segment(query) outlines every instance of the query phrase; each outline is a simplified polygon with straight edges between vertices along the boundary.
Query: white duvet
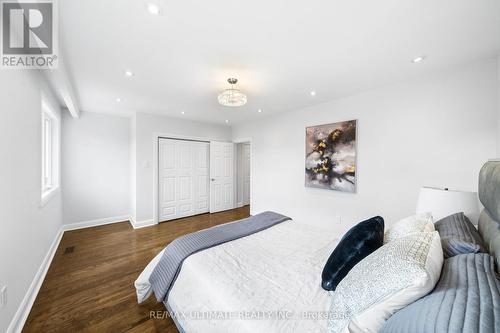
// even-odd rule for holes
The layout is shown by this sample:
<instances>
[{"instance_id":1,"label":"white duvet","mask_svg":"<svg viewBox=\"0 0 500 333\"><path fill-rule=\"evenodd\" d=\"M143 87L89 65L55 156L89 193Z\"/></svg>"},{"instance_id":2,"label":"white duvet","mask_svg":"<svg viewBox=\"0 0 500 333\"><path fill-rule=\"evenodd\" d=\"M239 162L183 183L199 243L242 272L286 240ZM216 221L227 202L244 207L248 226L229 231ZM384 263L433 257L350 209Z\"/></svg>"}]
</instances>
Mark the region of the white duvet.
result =
<instances>
[{"instance_id":1,"label":"white duvet","mask_svg":"<svg viewBox=\"0 0 500 333\"><path fill-rule=\"evenodd\" d=\"M172 311L177 315L176 319L187 332L326 332L328 310L330 305L330 294L321 288L321 275L324 264L338 242L339 236L333 231L291 221L287 221L255 234L202 251L187 258L184 262L180 273L169 295L168 303Z\"/></svg>"}]
</instances>

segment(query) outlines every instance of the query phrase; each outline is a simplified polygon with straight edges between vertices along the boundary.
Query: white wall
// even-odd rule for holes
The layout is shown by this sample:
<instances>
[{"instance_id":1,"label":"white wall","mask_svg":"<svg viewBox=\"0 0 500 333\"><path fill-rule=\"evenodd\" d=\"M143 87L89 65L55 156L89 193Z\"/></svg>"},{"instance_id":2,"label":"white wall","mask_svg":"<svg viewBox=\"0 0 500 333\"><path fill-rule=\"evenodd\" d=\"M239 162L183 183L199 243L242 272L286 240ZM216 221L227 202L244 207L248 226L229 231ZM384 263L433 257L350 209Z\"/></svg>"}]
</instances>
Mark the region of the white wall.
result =
<instances>
[{"instance_id":1,"label":"white wall","mask_svg":"<svg viewBox=\"0 0 500 333\"><path fill-rule=\"evenodd\" d=\"M131 218L135 221L137 216L136 197L136 170L137 172L136 163L136 119L138 118L134 114L130 119L129 127L130 131L129 140L129 176L130 191L129 200L129 206L130 214Z\"/></svg>"},{"instance_id":2,"label":"white wall","mask_svg":"<svg viewBox=\"0 0 500 333\"><path fill-rule=\"evenodd\" d=\"M103 219L112 220L116 218L128 220L130 214L129 203L129 164L129 142L129 118L123 117L86 112L82 112L79 119L74 119L67 113L63 116L62 137L62 148L63 210L63 220L65 224L77 223Z\"/></svg>"},{"instance_id":3,"label":"white wall","mask_svg":"<svg viewBox=\"0 0 500 333\"><path fill-rule=\"evenodd\" d=\"M154 152L153 138L155 133L169 134L173 135L188 136L224 141L231 141L231 130L229 126L211 124L196 122L180 119L141 113L137 113L134 120L136 126L135 130L136 162L136 172L135 177L136 195L135 199L136 205L136 213L131 217L138 223L152 222L154 209L153 198L153 163L155 151Z\"/></svg>"},{"instance_id":4,"label":"white wall","mask_svg":"<svg viewBox=\"0 0 500 333\"><path fill-rule=\"evenodd\" d=\"M344 230L361 219L375 215L382 215L388 224L414 212L419 189L423 185L443 186L463 190L476 190L478 172L483 163L496 154L497 110L496 60L490 59L473 64L352 96L312 107L267 118L263 120L233 127L233 138L252 137L252 212L274 210L288 215L301 221L331 225ZM357 166L358 194L350 194L304 187L305 126L358 119L358 153Z\"/></svg>"},{"instance_id":5,"label":"white wall","mask_svg":"<svg viewBox=\"0 0 500 333\"><path fill-rule=\"evenodd\" d=\"M498 96L497 103L498 116L497 119L497 152L496 157L500 159L500 53L497 58L497 98Z\"/></svg>"},{"instance_id":6,"label":"white wall","mask_svg":"<svg viewBox=\"0 0 500 333\"><path fill-rule=\"evenodd\" d=\"M42 207L41 202L41 92L49 94L46 85L37 72L28 70L3 70L0 75L0 107L2 118L0 122L0 154L2 158L0 165L0 219L2 229L0 233L0 286L8 285L8 302L6 307L0 309L0 332L5 332L13 319L34 278L58 233L62 219L61 198L60 191ZM58 105L48 95L53 107ZM56 107L55 112L61 111Z\"/></svg>"}]
</instances>

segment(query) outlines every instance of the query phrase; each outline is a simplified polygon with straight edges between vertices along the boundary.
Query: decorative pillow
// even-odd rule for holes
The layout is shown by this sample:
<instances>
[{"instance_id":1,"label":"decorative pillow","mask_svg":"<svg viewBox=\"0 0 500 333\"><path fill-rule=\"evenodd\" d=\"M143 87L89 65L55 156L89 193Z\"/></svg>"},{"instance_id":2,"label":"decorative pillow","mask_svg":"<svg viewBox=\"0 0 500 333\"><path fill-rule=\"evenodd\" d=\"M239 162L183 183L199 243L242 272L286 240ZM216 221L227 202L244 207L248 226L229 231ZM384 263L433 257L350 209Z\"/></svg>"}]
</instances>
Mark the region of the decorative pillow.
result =
<instances>
[{"instance_id":1,"label":"decorative pillow","mask_svg":"<svg viewBox=\"0 0 500 333\"><path fill-rule=\"evenodd\" d=\"M397 239L381 247L356 265L339 284L333 296L328 324L331 333L344 332L378 332L388 318L397 311L430 292L438 281L443 263L443 257L439 234L435 232L428 232L424 233L415 233L405 237Z\"/></svg>"},{"instance_id":2,"label":"decorative pillow","mask_svg":"<svg viewBox=\"0 0 500 333\"><path fill-rule=\"evenodd\" d=\"M483 241L478 231L462 211L461 213L456 213L442 219L435 223L435 229L440 233L444 256L447 258L460 254L486 252Z\"/></svg>"},{"instance_id":3,"label":"decorative pillow","mask_svg":"<svg viewBox=\"0 0 500 333\"><path fill-rule=\"evenodd\" d=\"M383 245L384 233L384 221L382 217L378 216L359 223L350 229L342 238L328 259L322 273L322 288L328 291L335 290L339 283L355 265L368 255Z\"/></svg>"},{"instance_id":4,"label":"decorative pillow","mask_svg":"<svg viewBox=\"0 0 500 333\"><path fill-rule=\"evenodd\" d=\"M451 333L472 332L500 332L500 281L495 277L494 258L486 253L458 255L445 260L440 279L433 291L429 294L394 314L384 325L379 333L403 333L426 332L439 332L443 331Z\"/></svg>"},{"instance_id":5,"label":"decorative pillow","mask_svg":"<svg viewBox=\"0 0 500 333\"><path fill-rule=\"evenodd\" d=\"M387 230L385 234L385 238L384 242L387 243L394 240L399 238L404 237L413 233L422 232L430 232L435 230L432 215L431 213L420 213L400 220L394 224Z\"/></svg>"}]
</instances>

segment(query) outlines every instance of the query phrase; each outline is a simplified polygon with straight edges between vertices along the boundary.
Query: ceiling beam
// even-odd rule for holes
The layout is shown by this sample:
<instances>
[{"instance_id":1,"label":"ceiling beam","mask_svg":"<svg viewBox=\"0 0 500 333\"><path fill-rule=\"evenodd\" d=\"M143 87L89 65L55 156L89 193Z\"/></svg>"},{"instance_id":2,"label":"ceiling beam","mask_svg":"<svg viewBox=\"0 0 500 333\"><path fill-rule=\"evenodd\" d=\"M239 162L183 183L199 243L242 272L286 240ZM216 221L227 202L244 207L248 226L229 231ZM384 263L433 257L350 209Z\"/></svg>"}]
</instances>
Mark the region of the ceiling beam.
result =
<instances>
[{"instance_id":1,"label":"ceiling beam","mask_svg":"<svg viewBox=\"0 0 500 333\"><path fill-rule=\"evenodd\" d=\"M76 98L73 86L64 61L63 62L63 57L59 57L58 64L58 68L44 71L49 83L55 94L68 110L73 118L79 118L80 112Z\"/></svg>"}]
</instances>

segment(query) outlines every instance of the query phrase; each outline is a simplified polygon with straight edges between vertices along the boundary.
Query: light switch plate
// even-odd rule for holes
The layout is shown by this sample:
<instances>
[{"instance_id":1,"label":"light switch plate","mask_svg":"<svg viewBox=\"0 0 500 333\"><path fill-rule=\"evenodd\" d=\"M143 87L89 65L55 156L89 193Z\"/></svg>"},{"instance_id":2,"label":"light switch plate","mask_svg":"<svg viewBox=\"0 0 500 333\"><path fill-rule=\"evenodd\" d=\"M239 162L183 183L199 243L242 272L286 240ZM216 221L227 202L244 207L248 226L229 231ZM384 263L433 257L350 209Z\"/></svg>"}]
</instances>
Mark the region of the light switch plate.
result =
<instances>
[{"instance_id":1,"label":"light switch plate","mask_svg":"<svg viewBox=\"0 0 500 333\"><path fill-rule=\"evenodd\" d=\"M3 286L0 290L0 307L4 307L7 303L7 286Z\"/></svg>"}]
</instances>

